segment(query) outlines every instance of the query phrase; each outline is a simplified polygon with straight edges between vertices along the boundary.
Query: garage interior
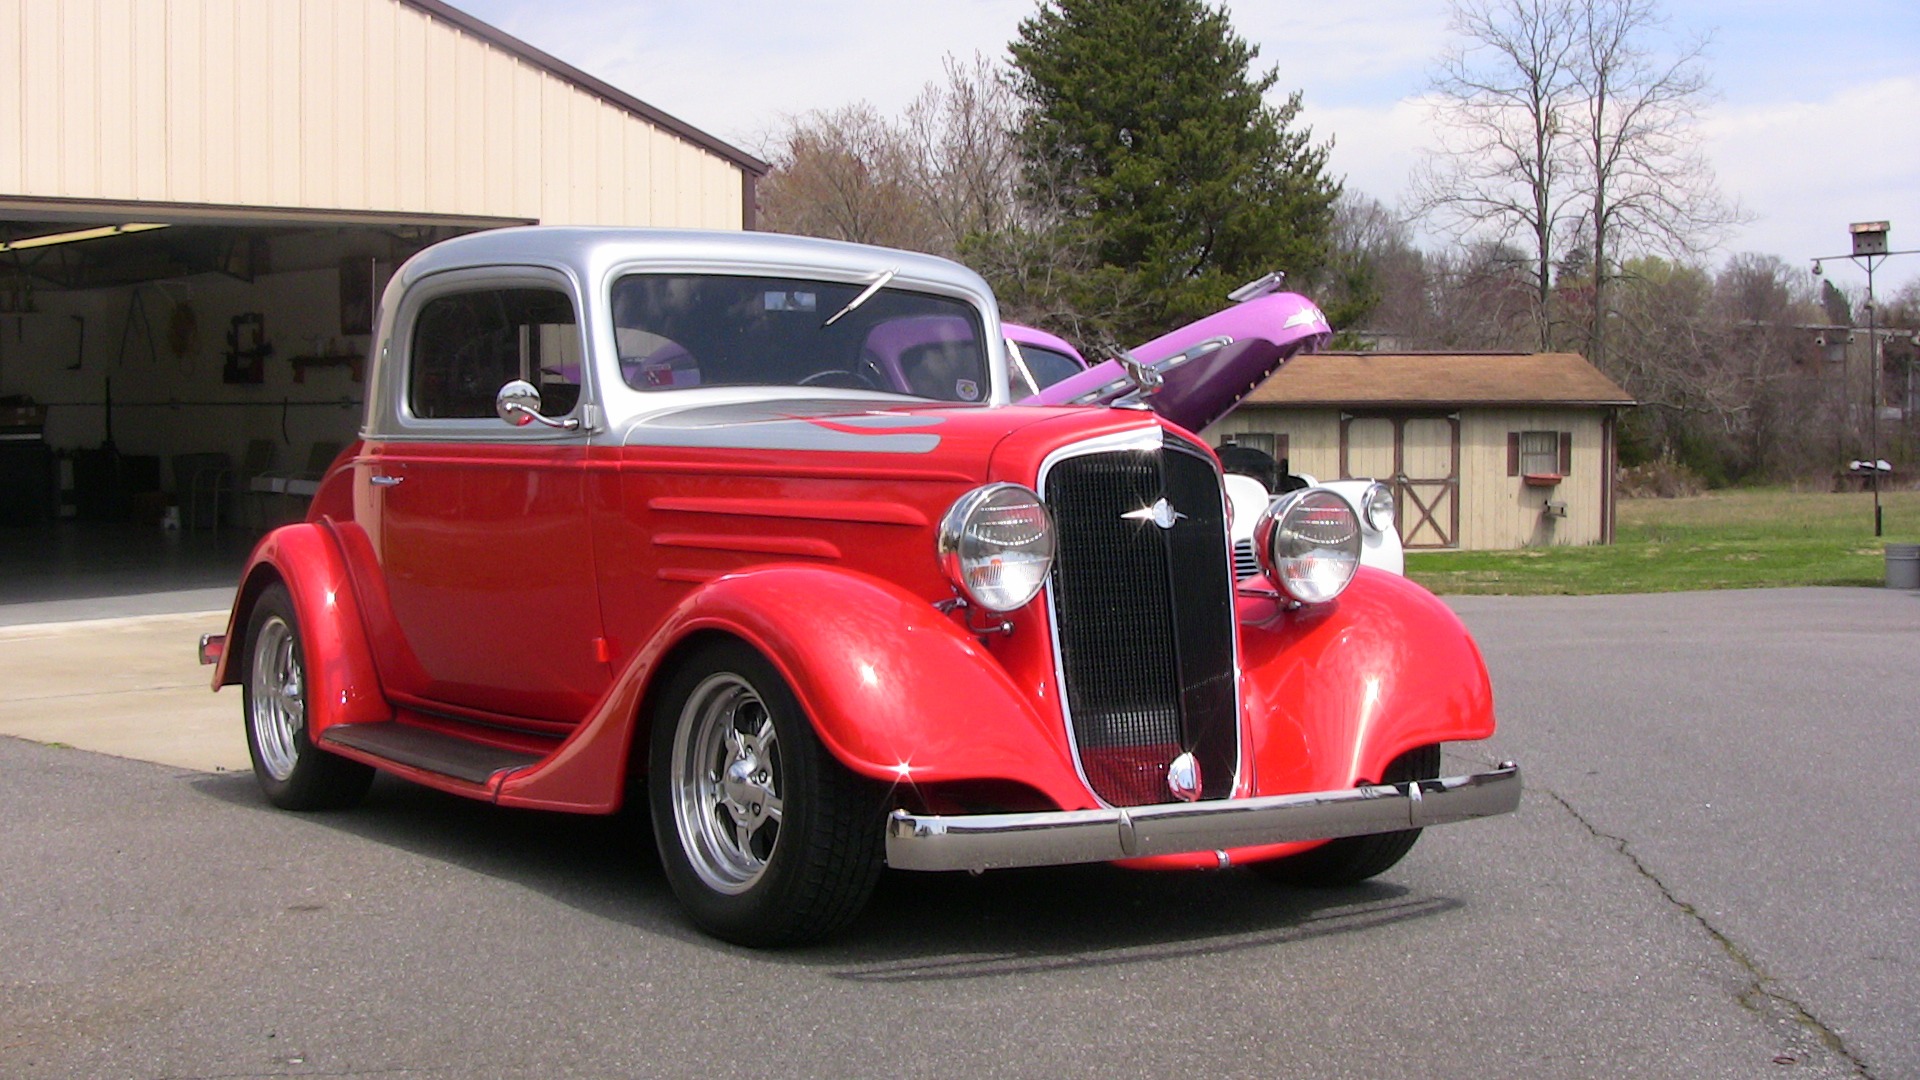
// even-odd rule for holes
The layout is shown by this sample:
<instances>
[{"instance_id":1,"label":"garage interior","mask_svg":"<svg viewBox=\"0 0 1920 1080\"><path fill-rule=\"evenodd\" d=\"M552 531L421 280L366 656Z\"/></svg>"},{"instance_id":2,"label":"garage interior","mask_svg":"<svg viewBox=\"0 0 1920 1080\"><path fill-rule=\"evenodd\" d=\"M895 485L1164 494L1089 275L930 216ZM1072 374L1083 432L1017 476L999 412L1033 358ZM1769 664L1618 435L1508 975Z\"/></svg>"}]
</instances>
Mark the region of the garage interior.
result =
<instances>
[{"instance_id":1,"label":"garage interior","mask_svg":"<svg viewBox=\"0 0 1920 1080\"><path fill-rule=\"evenodd\" d=\"M317 472L357 434L364 397L363 368L380 291L396 266L426 245L461 233L522 223L751 229L755 181L769 165L440 0L307 0L303 4L232 4L223 0L134 0L111 7L64 0L13 7L0 25L0 109L0 623L93 617L85 602L117 596L97 614L144 610L134 598L232 586L250 545L269 525L301 515Z\"/></svg>"},{"instance_id":2,"label":"garage interior","mask_svg":"<svg viewBox=\"0 0 1920 1080\"><path fill-rule=\"evenodd\" d=\"M267 527L302 515L314 476L357 434L364 397L364 366L380 292L398 264L423 246L461 233L518 222L306 213L254 218L166 215L162 206L84 208L0 221L0 576L0 603L13 623L28 620L53 603L232 586L250 546Z\"/></svg>"}]
</instances>

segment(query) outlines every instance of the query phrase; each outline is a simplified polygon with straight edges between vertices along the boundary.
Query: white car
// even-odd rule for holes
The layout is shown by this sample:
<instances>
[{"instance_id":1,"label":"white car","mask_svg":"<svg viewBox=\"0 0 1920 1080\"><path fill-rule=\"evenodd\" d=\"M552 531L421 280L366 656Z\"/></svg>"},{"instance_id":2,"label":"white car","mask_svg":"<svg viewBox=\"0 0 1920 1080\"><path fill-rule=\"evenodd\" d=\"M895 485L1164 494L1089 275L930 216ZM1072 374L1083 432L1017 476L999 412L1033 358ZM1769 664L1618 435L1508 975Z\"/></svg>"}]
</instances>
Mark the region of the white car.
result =
<instances>
[{"instance_id":1,"label":"white car","mask_svg":"<svg viewBox=\"0 0 1920 1080\"><path fill-rule=\"evenodd\" d=\"M1308 485L1304 490L1325 490L1337 494L1349 504L1360 522L1362 538L1361 564L1404 576L1404 552L1395 521L1395 504L1390 488L1372 479L1354 479L1320 482L1308 475L1294 474ZM1231 532L1236 578L1245 578L1260 573L1253 551L1254 526L1271 503L1297 494L1289 491L1274 497L1258 479L1232 472L1224 477L1227 494L1233 508Z\"/></svg>"}]
</instances>

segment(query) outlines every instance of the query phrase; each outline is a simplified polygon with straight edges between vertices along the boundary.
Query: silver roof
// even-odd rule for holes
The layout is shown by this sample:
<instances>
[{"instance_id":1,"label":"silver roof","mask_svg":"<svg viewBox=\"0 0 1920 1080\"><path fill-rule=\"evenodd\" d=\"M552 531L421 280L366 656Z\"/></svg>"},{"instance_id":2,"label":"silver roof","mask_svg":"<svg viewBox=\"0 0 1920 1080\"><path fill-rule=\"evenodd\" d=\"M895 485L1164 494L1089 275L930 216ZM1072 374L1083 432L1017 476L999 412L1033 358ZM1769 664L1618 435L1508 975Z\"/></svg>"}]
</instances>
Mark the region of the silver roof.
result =
<instances>
[{"instance_id":1,"label":"silver roof","mask_svg":"<svg viewBox=\"0 0 1920 1080\"><path fill-rule=\"evenodd\" d=\"M912 284L981 298L992 312L991 289L978 274L953 261L923 253L773 233L668 229L531 226L484 231L437 243L409 259L397 276L409 284L427 275L452 269L509 264L541 265L571 271L580 282L599 281L610 268L631 264L722 272L791 274L833 280L864 281L887 269L897 270L895 285Z\"/></svg>"}]
</instances>

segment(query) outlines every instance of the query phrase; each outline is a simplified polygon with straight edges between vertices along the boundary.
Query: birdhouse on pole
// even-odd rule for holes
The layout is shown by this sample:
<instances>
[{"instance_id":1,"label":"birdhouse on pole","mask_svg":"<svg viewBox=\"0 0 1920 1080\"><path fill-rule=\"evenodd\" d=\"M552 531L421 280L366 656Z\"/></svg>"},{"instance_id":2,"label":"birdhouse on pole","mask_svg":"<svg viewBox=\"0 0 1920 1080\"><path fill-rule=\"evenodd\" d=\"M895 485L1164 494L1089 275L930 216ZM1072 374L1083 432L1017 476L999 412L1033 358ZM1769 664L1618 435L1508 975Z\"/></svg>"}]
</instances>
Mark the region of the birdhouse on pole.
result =
<instances>
[{"instance_id":1,"label":"birdhouse on pole","mask_svg":"<svg viewBox=\"0 0 1920 1080\"><path fill-rule=\"evenodd\" d=\"M1849 226L1852 237L1854 256L1887 255L1889 223L1885 221L1869 222L1854 223Z\"/></svg>"}]
</instances>

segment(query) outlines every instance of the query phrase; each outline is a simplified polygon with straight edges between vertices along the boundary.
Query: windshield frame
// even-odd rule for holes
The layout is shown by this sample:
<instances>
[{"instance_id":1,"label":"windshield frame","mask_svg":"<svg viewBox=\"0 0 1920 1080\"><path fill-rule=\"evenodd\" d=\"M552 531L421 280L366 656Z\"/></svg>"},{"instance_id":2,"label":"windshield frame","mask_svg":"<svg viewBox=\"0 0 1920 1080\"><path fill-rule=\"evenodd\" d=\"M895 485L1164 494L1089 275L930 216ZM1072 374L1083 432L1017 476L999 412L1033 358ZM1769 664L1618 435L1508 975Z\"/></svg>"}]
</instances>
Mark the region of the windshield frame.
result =
<instances>
[{"instance_id":1,"label":"windshield frame","mask_svg":"<svg viewBox=\"0 0 1920 1080\"><path fill-rule=\"evenodd\" d=\"M615 397L633 396L641 411L650 411L654 402L681 394L740 396L861 396L969 407L1006 404L1008 392L1004 345L998 339L997 309L977 292L879 264L858 273L843 273L839 267L770 265L726 266L624 260L605 269L594 333L601 345L602 385ZM777 294L793 298L795 307L767 308L769 322L746 325L790 331L808 318L816 331L843 338L835 347L863 360L871 355L871 335L913 320L953 320L965 329L933 335L926 344L964 344L964 376L947 395L917 392L898 368L859 382L837 377L825 385L786 381L721 376L724 381L643 386L624 377L621 342L631 345L635 329L671 341L658 331L671 326L637 327L620 317L623 308L635 301L623 289L633 277L652 279L737 279L756 283L715 303L716 313L762 295L770 305ZM769 345L732 343L716 331L708 331L703 343L723 356L729 344L748 349ZM864 290L875 292L829 327L820 323ZM724 318L695 324L708 328L729 325ZM794 319L785 329L773 320ZM905 348L889 359L898 361Z\"/></svg>"}]
</instances>

